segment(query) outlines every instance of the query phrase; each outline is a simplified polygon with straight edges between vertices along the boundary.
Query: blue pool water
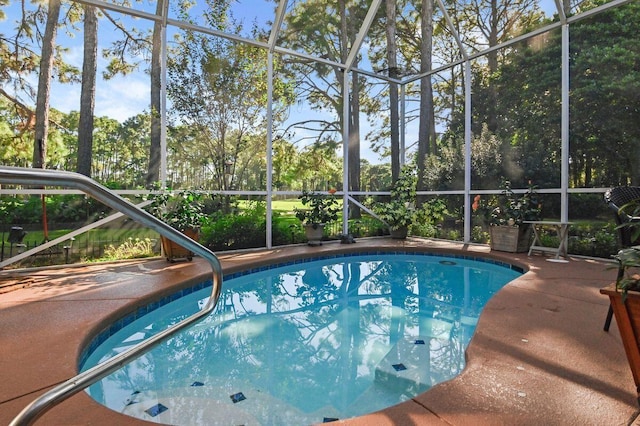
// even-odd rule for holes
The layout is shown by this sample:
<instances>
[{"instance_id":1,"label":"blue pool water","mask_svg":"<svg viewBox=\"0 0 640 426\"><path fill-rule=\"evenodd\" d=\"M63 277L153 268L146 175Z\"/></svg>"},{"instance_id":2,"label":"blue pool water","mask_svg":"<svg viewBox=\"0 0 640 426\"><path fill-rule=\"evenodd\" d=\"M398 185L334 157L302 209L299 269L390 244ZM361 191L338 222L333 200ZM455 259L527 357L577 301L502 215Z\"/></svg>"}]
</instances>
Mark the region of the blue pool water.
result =
<instances>
[{"instance_id":1,"label":"blue pool water","mask_svg":"<svg viewBox=\"0 0 640 426\"><path fill-rule=\"evenodd\" d=\"M472 336L481 310L493 294L522 273L503 265L454 257L412 254L376 254L318 260L271 269L226 280L215 313L89 388L90 395L99 402L119 412L160 423L183 424L304 425L365 414L403 401L459 374L464 367L464 352ZM161 306L133 321L123 321L86 356L83 369L93 366L191 314L201 307L211 291L209 286Z\"/></svg>"}]
</instances>

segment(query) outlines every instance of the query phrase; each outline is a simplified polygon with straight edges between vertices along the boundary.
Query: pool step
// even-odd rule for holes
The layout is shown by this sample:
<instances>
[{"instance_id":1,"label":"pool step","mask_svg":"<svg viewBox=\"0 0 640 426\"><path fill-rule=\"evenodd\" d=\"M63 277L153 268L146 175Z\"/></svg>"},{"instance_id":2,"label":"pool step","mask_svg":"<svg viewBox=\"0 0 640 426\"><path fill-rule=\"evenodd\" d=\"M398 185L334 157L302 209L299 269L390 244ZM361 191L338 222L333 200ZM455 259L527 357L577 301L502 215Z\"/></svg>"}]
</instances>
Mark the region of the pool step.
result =
<instances>
[{"instance_id":1,"label":"pool step","mask_svg":"<svg viewBox=\"0 0 640 426\"><path fill-rule=\"evenodd\" d=\"M121 413L152 422L165 424L242 425L259 425L265 422L275 425L298 424L315 424L321 422L327 415L338 417L330 408L324 408L322 412L304 413L286 402L245 384L233 389L243 389L243 392L233 392L226 386L218 386L214 384L196 382L190 387L163 390L160 394L152 391L138 392L128 401Z\"/></svg>"},{"instance_id":2,"label":"pool step","mask_svg":"<svg viewBox=\"0 0 640 426\"><path fill-rule=\"evenodd\" d=\"M170 424L196 424L219 425L238 425L261 424L258 420L250 413L223 400L217 400L213 398L205 398L192 396L170 397L142 395L140 400L127 406L121 413L155 423Z\"/></svg>"},{"instance_id":3,"label":"pool step","mask_svg":"<svg viewBox=\"0 0 640 426\"><path fill-rule=\"evenodd\" d=\"M429 369L431 353L430 342L435 338L427 336L420 336L415 338L399 340L379 363L375 371L375 383L397 392L405 393L412 396L427 390L431 386L432 380L430 368ZM439 341L443 339L434 339Z\"/></svg>"}]
</instances>

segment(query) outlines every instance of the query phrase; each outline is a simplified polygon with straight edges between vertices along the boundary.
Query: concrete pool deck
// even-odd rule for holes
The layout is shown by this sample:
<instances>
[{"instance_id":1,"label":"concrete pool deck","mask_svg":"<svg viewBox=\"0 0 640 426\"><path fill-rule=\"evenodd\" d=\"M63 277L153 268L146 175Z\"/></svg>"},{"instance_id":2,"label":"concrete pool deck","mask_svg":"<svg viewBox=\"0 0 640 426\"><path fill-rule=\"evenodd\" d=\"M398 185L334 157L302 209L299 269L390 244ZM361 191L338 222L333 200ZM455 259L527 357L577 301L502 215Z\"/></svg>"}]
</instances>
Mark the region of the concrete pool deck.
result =
<instances>
[{"instance_id":1,"label":"concrete pool deck","mask_svg":"<svg viewBox=\"0 0 640 426\"><path fill-rule=\"evenodd\" d=\"M467 366L461 375L399 405L358 418L341 421L333 424L362 425L615 425L639 424L635 388L615 321L608 333L602 330L609 299L599 294L599 289L614 281L616 272L607 261L571 257L568 263L549 262L545 256L491 252L488 247L410 238L400 242L389 239L361 239L352 245L326 244L320 247L299 246L219 254L225 272L238 271L250 266L314 255L327 251L361 251L383 246L485 256L523 266L530 270L509 284L491 299L483 311L467 353ZM95 334L126 313L153 300L199 281L210 274L208 265L200 259L171 264L162 259L19 271L1 271L3 283L12 282L11 291L0 294L0 424L7 424L28 404L40 394L77 374L78 359L83 349ZM50 425L129 425L152 424L117 413L97 404L82 391L46 414L35 424Z\"/></svg>"}]
</instances>

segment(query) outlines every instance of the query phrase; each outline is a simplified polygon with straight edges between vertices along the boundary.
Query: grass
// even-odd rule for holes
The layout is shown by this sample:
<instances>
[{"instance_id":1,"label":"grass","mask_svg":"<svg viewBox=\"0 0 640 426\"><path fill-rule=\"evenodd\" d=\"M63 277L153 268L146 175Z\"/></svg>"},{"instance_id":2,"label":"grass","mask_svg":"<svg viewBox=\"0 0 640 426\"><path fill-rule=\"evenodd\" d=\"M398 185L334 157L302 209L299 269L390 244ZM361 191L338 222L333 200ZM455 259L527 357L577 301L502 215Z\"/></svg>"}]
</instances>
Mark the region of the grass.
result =
<instances>
[{"instance_id":1,"label":"grass","mask_svg":"<svg viewBox=\"0 0 640 426\"><path fill-rule=\"evenodd\" d=\"M272 202L272 209L281 213L285 215L289 214L293 216L294 208L304 208L301 202L298 198L292 198L294 199L274 200ZM246 207L247 202L243 200L239 200L238 205L241 209ZM339 206L342 207L342 198L336 197Z\"/></svg>"},{"instance_id":2,"label":"grass","mask_svg":"<svg viewBox=\"0 0 640 426\"><path fill-rule=\"evenodd\" d=\"M129 238L137 239L151 238L153 239L158 238L158 234L150 229L140 228L104 229L99 228L88 231L75 237L73 245L86 246L89 242L102 241L125 240ZM41 229L36 231L29 231L22 242L30 247L45 242L44 233ZM68 234L72 230L67 229L63 230L54 230L48 232L48 240L51 241L64 235Z\"/></svg>"},{"instance_id":3,"label":"grass","mask_svg":"<svg viewBox=\"0 0 640 426\"><path fill-rule=\"evenodd\" d=\"M73 244L74 250L91 246L103 242L103 245L112 244L116 246L122 242L133 241L149 239L154 240L160 238L156 232L129 220L118 220L116 224L102 228L98 228L90 230L75 237ZM279 212L285 217L289 218L297 224L297 220L294 215L294 208L305 208L297 197L292 199L278 200L273 200L273 210ZM23 241L29 248L42 244L45 240L44 233L42 229L28 231ZM49 230L48 235L48 241L54 240L69 233L73 229L60 229L58 230ZM239 200L238 205L241 209L247 206L247 202L243 200ZM5 232L4 239L6 240L9 232ZM66 245L69 241L65 241L60 245ZM343 200L338 200L340 204Z\"/></svg>"}]
</instances>

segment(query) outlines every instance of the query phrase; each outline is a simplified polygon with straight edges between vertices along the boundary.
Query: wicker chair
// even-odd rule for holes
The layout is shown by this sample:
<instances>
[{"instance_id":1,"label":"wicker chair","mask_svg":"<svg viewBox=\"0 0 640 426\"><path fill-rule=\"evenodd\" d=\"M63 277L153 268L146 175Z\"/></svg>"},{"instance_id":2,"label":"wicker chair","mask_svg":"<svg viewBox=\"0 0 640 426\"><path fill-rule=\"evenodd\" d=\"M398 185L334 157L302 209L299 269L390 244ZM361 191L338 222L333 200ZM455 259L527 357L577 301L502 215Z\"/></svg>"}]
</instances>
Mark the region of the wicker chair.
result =
<instances>
[{"instance_id":1,"label":"wicker chair","mask_svg":"<svg viewBox=\"0 0 640 426\"><path fill-rule=\"evenodd\" d=\"M640 217L633 217L621 210L625 205L633 201L640 200L640 187L634 186L613 187L604 194L604 200L614 212L614 216L617 227L619 249L626 248L640 244L640 239L632 240L632 228L624 226L620 227L621 225L633 222L640 222ZM612 320L613 310L610 305L603 330L608 331ZM618 271L618 280L624 272L621 266Z\"/></svg>"}]
</instances>

